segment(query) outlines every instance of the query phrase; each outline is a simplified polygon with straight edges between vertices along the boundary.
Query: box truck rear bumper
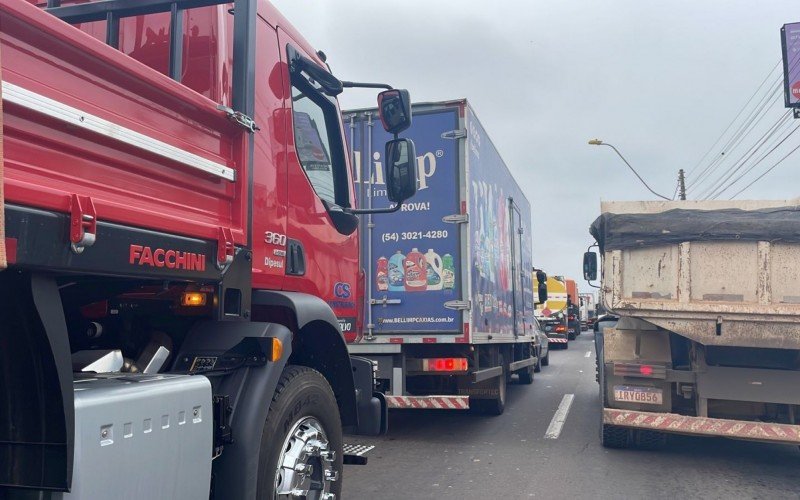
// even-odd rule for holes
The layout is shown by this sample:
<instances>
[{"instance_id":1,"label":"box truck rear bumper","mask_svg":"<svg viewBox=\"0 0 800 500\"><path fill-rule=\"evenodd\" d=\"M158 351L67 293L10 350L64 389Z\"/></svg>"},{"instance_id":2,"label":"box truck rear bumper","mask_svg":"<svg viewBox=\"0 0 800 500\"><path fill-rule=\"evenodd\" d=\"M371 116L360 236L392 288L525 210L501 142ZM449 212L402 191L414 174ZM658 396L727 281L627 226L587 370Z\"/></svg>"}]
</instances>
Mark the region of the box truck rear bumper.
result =
<instances>
[{"instance_id":1,"label":"box truck rear bumper","mask_svg":"<svg viewBox=\"0 0 800 500\"><path fill-rule=\"evenodd\" d=\"M432 395L430 396L396 396L386 395L385 397L389 409L426 409L465 410L469 410L469 396Z\"/></svg>"},{"instance_id":2,"label":"box truck rear bumper","mask_svg":"<svg viewBox=\"0 0 800 500\"><path fill-rule=\"evenodd\" d=\"M800 425L744 421L714 418L686 416L677 414L624 410L604 408L603 413L603 423L623 427L690 435L705 436L716 436L747 440L800 445Z\"/></svg>"}]
</instances>

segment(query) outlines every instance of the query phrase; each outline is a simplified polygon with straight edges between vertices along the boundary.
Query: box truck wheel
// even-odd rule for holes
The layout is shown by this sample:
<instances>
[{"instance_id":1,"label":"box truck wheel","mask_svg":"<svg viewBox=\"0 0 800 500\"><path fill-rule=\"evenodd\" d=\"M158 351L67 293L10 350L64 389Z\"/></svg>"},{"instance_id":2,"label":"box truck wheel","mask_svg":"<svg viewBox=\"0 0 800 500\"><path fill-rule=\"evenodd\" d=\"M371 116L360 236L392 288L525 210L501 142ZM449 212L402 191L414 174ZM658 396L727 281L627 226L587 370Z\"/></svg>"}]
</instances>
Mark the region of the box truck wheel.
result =
<instances>
[{"instance_id":1,"label":"box truck wheel","mask_svg":"<svg viewBox=\"0 0 800 500\"><path fill-rule=\"evenodd\" d=\"M343 457L343 447L341 423L336 399L328 382L320 373L308 367L288 365L283 371L271 403L261 438L261 448L259 462L258 498L265 499L302 497L320 499L341 497Z\"/></svg>"},{"instance_id":2,"label":"box truck wheel","mask_svg":"<svg viewBox=\"0 0 800 500\"><path fill-rule=\"evenodd\" d=\"M485 413L492 415L501 415L504 411L506 400L507 381L505 376L500 376L495 378L497 385L498 393L497 397L493 399L483 400L485 404Z\"/></svg>"},{"instance_id":3,"label":"box truck wheel","mask_svg":"<svg viewBox=\"0 0 800 500\"><path fill-rule=\"evenodd\" d=\"M518 373L519 379L519 383L524 385L528 385L533 383L534 377L534 373L541 370L540 366L541 361L537 360L537 364L528 366L522 369Z\"/></svg>"}]
</instances>

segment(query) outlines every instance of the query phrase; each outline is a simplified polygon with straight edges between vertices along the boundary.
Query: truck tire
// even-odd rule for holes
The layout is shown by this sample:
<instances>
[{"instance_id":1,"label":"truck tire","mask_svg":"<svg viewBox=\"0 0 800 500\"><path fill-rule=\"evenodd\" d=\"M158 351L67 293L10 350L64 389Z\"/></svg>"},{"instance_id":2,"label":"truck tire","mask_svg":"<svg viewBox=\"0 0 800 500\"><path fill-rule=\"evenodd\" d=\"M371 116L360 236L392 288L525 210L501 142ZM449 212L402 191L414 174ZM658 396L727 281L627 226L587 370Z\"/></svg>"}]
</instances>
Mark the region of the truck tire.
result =
<instances>
[{"instance_id":1,"label":"truck tire","mask_svg":"<svg viewBox=\"0 0 800 500\"><path fill-rule=\"evenodd\" d=\"M568 333L568 339L569 341L576 340L576 335L573 331L573 333Z\"/></svg>"},{"instance_id":2,"label":"truck tire","mask_svg":"<svg viewBox=\"0 0 800 500\"><path fill-rule=\"evenodd\" d=\"M506 400L506 396L507 380L505 374L494 378L495 383L498 390L498 397L491 399L484 399L470 398L470 411L474 413L485 415L501 415L504 411Z\"/></svg>"},{"instance_id":3,"label":"truck tire","mask_svg":"<svg viewBox=\"0 0 800 500\"><path fill-rule=\"evenodd\" d=\"M335 396L327 380L318 372L308 367L288 365L283 370L271 402L261 438L259 464L258 499L293 498L289 492L295 491L295 497L304 492L303 498L314 499L325 498L326 492L340 498L342 489L343 447L341 422Z\"/></svg>"},{"instance_id":4,"label":"truck tire","mask_svg":"<svg viewBox=\"0 0 800 500\"><path fill-rule=\"evenodd\" d=\"M633 440L637 448L649 450L654 450L662 448L666 445L667 438L667 434L662 432L646 430L635 430L633 436Z\"/></svg>"},{"instance_id":5,"label":"truck tire","mask_svg":"<svg viewBox=\"0 0 800 500\"><path fill-rule=\"evenodd\" d=\"M632 431L626 428L603 423L603 410L606 406L607 402L606 397L606 379L604 371L602 374L602 382L600 385L600 399L601 403L600 416L600 438L602 446L606 448L623 449L630 447L632 439Z\"/></svg>"},{"instance_id":6,"label":"truck tire","mask_svg":"<svg viewBox=\"0 0 800 500\"><path fill-rule=\"evenodd\" d=\"M540 371L540 360L535 365L531 365L524 368L518 372L519 376L519 383L523 385L528 385L533 383L534 377L534 373Z\"/></svg>"},{"instance_id":7,"label":"truck tire","mask_svg":"<svg viewBox=\"0 0 800 500\"><path fill-rule=\"evenodd\" d=\"M495 377L498 382L498 395L495 399L485 400L486 405L485 410L486 414L498 416L501 415L504 411L506 400L507 384L505 376Z\"/></svg>"}]
</instances>

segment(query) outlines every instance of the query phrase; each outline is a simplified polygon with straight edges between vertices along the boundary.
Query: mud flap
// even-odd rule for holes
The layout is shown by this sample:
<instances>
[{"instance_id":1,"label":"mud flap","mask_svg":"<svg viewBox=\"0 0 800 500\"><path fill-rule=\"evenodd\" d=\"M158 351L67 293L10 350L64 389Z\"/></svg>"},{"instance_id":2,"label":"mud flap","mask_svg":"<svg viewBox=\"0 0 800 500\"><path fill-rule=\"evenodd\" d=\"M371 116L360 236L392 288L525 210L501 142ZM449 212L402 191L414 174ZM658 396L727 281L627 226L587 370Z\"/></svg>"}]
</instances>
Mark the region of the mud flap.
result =
<instances>
[{"instance_id":1,"label":"mud flap","mask_svg":"<svg viewBox=\"0 0 800 500\"><path fill-rule=\"evenodd\" d=\"M351 433L361 435L378 435L385 434L388 429L388 407L384 395L374 391L374 378L372 362L368 359L356 356L350 356L356 393L358 424Z\"/></svg>"}]
</instances>

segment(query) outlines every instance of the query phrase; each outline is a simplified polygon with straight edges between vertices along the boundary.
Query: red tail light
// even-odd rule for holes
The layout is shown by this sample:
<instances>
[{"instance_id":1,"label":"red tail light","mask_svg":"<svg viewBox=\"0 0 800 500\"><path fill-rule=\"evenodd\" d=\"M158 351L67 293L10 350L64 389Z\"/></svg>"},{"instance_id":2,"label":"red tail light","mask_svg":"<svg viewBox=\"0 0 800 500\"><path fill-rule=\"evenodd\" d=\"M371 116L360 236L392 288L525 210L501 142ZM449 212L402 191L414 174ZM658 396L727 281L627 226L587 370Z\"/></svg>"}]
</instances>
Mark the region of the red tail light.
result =
<instances>
[{"instance_id":1,"label":"red tail light","mask_svg":"<svg viewBox=\"0 0 800 500\"><path fill-rule=\"evenodd\" d=\"M422 360L423 371L438 372L449 372L468 371L468 360L465 358L431 358Z\"/></svg>"},{"instance_id":2,"label":"red tail light","mask_svg":"<svg viewBox=\"0 0 800 500\"><path fill-rule=\"evenodd\" d=\"M613 367L614 375L618 375L631 377L666 378L666 366L655 364L645 364L633 363L615 362Z\"/></svg>"},{"instance_id":3,"label":"red tail light","mask_svg":"<svg viewBox=\"0 0 800 500\"><path fill-rule=\"evenodd\" d=\"M568 317L568 321L573 321L575 320L575 316L573 315L569 315Z\"/></svg>"},{"instance_id":4,"label":"red tail light","mask_svg":"<svg viewBox=\"0 0 800 500\"><path fill-rule=\"evenodd\" d=\"M560 324L556 326L554 331L558 333L565 333L567 330L566 326Z\"/></svg>"}]
</instances>

